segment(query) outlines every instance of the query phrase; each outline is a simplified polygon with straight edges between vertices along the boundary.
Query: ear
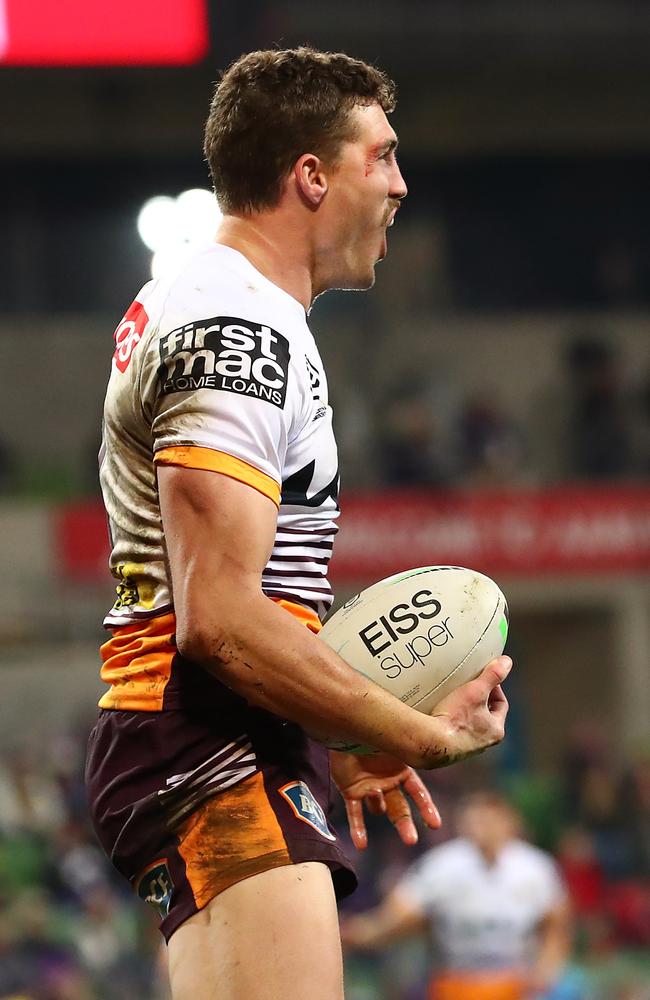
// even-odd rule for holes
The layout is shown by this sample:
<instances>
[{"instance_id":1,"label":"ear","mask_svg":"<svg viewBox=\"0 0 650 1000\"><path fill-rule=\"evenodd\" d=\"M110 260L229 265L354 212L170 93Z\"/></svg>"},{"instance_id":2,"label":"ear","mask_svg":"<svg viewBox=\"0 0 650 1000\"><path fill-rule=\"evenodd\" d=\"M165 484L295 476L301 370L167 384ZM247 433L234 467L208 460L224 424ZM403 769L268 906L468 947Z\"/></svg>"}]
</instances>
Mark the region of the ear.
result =
<instances>
[{"instance_id":1,"label":"ear","mask_svg":"<svg viewBox=\"0 0 650 1000\"><path fill-rule=\"evenodd\" d=\"M325 166L322 160L314 154L309 153L301 156L296 162L293 169L294 176L297 189L302 197L311 208L317 208L327 193L328 185Z\"/></svg>"}]
</instances>

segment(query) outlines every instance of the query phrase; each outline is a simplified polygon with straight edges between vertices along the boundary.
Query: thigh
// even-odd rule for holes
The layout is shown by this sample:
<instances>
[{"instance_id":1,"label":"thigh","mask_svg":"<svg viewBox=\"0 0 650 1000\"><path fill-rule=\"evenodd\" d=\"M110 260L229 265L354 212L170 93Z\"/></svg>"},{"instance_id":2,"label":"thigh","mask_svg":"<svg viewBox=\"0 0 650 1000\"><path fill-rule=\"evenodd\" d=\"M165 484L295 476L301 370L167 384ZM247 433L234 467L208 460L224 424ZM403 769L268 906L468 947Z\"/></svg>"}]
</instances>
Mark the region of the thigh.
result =
<instances>
[{"instance_id":1,"label":"thigh","mask_svg":"<svg viewBox=\"0 0 650 1000\"><path fill-rule=\"evenodd\" d=\"M336 903L330 870L320 862L308 862L269 870L238 882L211 900L204 908L184 922L173 934L168 944L170 975L173 1000L286 1000L287 996L308 997L312 1000L343 1000L343 973Z\"/></svg>"}]
</instances>

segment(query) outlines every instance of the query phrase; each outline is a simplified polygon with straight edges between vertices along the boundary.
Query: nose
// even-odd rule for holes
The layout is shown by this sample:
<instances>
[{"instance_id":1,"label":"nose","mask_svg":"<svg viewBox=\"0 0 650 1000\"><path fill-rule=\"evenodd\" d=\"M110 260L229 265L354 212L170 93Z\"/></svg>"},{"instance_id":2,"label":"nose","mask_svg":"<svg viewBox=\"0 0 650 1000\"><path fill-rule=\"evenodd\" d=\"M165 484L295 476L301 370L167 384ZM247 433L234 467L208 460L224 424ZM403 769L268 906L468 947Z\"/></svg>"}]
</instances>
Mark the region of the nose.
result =
<instances>
[{"instance_id":1,"label":"nose","mask_svg":"<svg viewBox=\"0 0 650 1000\"><path fill-rule=\"evenodd\" d=\"M391 178L391 184L390 197L399 200L403 199L408 193L408 189L396 160L395 162L393 174Z\"/></svg>"}]
</instances>

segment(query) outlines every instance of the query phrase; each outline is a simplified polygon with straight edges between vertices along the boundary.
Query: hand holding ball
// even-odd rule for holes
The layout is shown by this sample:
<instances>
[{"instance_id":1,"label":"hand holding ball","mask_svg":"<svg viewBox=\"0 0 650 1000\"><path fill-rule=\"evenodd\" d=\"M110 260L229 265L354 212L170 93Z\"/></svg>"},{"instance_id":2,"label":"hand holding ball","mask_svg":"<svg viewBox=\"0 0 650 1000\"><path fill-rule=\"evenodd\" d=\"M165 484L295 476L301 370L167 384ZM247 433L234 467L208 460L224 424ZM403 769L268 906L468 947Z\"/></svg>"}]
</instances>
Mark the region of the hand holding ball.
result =
<instances>
[{"instance_id":1,"label":"hand holding ball","mask_svg":"<svg viewBox=\"0 0 650 1000\"><path fill-rule=\"evenodd\" d=\"M487 576L467 568L439 566L418 568L387 578L366 589L349 601L326 622L320 634L321 638L351 666L414 709L429 714L440 701L459 686L477 677L486 664L502 653L507 636L508 613L506 600L498 586ZM363 748L347 744L329 744L335 749L357 752Z\"/></svg>"}]
</instances>

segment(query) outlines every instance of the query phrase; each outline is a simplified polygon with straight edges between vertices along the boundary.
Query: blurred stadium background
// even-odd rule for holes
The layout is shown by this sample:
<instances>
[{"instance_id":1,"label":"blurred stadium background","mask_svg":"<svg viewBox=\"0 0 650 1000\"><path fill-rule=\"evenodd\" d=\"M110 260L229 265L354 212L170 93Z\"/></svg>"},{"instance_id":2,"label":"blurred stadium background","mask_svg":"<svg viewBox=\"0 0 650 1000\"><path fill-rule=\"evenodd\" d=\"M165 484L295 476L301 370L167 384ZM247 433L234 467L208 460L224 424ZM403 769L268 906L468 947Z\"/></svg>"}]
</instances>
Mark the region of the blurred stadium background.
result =
<instances>
[{"instance_id":1,"label":"blurred stadium background","mask_svg":"<svg viewBox=\"0 0 650 1000\"><path fill-rule=\"evenodd\" d=\"M401 101L394 117L409 194L371 295L331 295L318 302L311 317L329 373L342 459L344 519L332 571L339 597L405 565L451 562L495 575L511 604L511 723L505 744L476 763L432 774L428 780L446 817L460 793L476 786L504 789L523 810L531 839L554 852L567 878L576 912L575 964L585 1000L650 998L650 60L650 5L639 0L571 0L523 4L513 0L330 0L326 7L279 0L169 0L0 0L0 371L0 684L0 998L30 1000L163 1000L166 994L154 923L109 872L87 827L81 777L84 741L95 714L101 617L112 597L95 466L101 408L115 326L152 268L152 245L173 257L207 218L200 196L189 196L189 218L172 198L208 184L200 149L203 122L217 72L245 49L306 42L376 61L397 79ZM431 958L422 942L389 950L380 960L350 959L347 984L350 1000L418 1000ZM363 909L390 887L414 856L377 827L372 848L361 860L362 887L350 906ZM148 247L136 227L145 202L166 195L150 222ZM422 848L454 832L449 822L441 835L423 835Z\"/></svg>"}]
</instances>

